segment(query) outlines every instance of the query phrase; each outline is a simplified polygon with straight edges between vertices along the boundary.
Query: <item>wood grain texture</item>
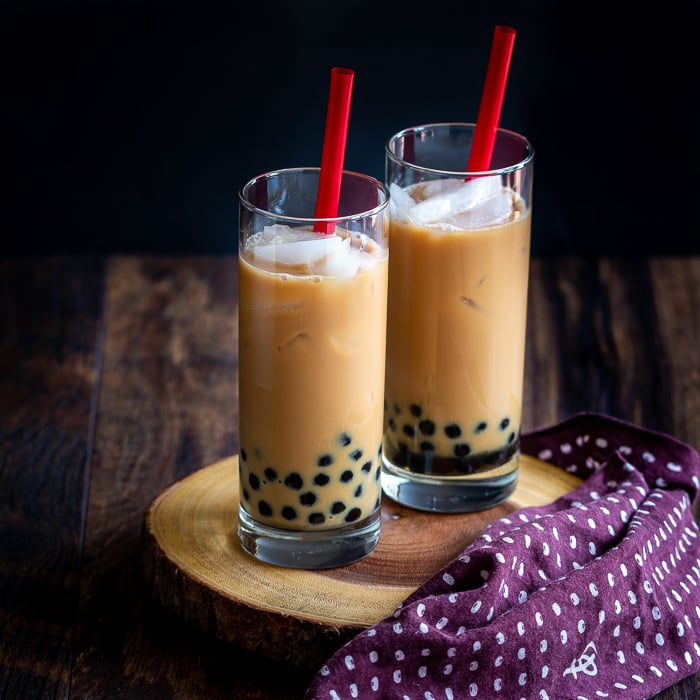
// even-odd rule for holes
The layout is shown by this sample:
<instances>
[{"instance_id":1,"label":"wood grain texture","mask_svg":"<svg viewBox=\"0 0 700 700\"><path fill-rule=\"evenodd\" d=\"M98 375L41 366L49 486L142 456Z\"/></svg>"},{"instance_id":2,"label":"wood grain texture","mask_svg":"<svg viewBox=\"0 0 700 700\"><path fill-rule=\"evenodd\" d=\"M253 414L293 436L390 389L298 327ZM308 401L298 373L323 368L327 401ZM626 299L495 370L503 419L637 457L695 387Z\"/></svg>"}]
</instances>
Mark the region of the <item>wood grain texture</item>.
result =
<instances>
[{"instance_id":1,"label":"wood grain texture","mask_svg":"<svg viewBox=\"0 0 700 700\"><path fill-rule=\"evenodd\" d=\"M237 453L236 257L115 257L104 260L55 258L0 261L0 540L0 698L150 698L299 700L311 673L238 649L204 632L154 601L139 566L141 529L148 504L165 488L204 466ZM579 411L601 411L669 434L700 448L700 257L643 259L533 259L531 269L524 405L524 430L550 425ZM697 674L659 695L665 700L700 697L700 678Z\"/></svg>"},{"instance_id":2,"label":"wood grain texture","mask_svg":"<svg viewBox=\"0 0 700 700\"><path fill-rule=\"evenodd\" d=\"M387 498L383 499L381 536L378 546L368 557L349 566L320 571L279 568L262 563L245 553L237 540L238 504L238 459L236 455L202 469L171 486L156 498L145 514L143 546L145 576L159 602L215 637L235 643L238 647L313 670L355 634L391 615L401 602L464 550L486 526L497 518L525 506L547 504L580 485L580 479L526 455L521 458L517 490L506 503L478 514L430 514L406 508Z\"/></svg>"},{"instance_id":3,"label":"wood grain texture","mask_svg":"<svg viewBox=\"0 0 700 700\"><path fill-rule=\"evenodd\" d=\"M58 259L37 261L0 262L0 494L0 698L43 698L64 696L68 689L75 621L84 526L92 418L95 408L101 302L102 264L93 260Z\"/></svg>"}]
</instances>

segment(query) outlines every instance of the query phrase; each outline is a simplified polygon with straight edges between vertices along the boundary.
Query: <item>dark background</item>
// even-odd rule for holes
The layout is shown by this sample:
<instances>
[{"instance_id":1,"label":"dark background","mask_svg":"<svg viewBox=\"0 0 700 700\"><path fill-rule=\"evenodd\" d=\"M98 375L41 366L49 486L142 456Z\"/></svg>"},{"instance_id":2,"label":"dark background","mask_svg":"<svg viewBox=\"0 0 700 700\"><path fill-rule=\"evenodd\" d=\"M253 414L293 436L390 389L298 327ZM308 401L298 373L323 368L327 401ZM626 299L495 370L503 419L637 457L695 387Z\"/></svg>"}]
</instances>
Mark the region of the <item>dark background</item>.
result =
<instances>
[{"instance_id":1,"label":"dark background","mask_svg":"<svg viewBox=\"0 0 700 700\"><path fill-rule=\"evenodd\" d=\"M475 120L493 31L498 23L518 30L500 125L528 135L536 150L533 253L540 255L700 254L700 231L697 221L699 161L698 58L700 2L602 3L555 0L409 3L243 0L239 3L116 0L0 2L0 56L2 68L0 236L5 254L136 252L173 253L230 253L237 249L237 188L256 173L281 167L319 164L331 67L338 65L356 70L345 166L384 179L383 145L391 134L414 123Z\"/></svg>"}]
</instances>

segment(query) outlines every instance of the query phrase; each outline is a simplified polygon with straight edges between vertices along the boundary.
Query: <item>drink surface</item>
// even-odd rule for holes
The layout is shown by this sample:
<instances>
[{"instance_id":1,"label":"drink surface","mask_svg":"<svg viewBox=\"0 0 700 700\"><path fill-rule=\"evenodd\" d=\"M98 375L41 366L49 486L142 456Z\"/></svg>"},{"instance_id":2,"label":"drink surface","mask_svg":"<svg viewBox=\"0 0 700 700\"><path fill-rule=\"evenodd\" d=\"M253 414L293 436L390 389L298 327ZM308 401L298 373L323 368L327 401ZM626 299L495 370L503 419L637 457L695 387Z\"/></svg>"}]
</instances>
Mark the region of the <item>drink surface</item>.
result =
<instances>
[{"instance_id":1,"label":"drink surface","mask_svg":"<svg viewBox=\"0 0 700 700\"><path fill-rule=\"evenodd\" d=\"M392 219L391 223L384 454L393 465L421 473L444 476L465 476L506 463L516 454L521 420L531 215L521 200L496 177L469 181L445 180L420 183L404 190L392 185Z\"/></svg>"},{"instance_id":2,"label":"drink surface","mask_svg":"<svg viewBox=\"0 0 700 700\"><path fill-rule=\"evenodd\" d=\"M273 527L298 530L327 530L363 520L379 507L386 317L387 251L367 237L341 234L328 236L273 225L254 237L240 254L239 365L241 458L240 463L241 504L254 519Z\"/></svg>"}]
</instances>

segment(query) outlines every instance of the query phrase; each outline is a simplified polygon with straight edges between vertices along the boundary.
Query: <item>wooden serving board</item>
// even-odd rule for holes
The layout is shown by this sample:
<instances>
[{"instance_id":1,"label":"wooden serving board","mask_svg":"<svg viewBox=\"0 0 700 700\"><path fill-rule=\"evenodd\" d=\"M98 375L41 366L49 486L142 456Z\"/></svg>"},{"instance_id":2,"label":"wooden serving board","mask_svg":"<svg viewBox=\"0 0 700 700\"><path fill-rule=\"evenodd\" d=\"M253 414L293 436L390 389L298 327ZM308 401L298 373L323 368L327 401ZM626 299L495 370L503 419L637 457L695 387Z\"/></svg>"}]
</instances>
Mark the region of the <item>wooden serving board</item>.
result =
<instances>
[{"instance_id":1,"label":"wooden serving board","mask_svg":"<svg viewBox=\"0 0 700 700\"><path fill-rule=\"evenodd\" d=\"M399 603L470 544L491 521L524 506L546 504L581 484L578 478L524 454L521 459L517 489L506 503L477 513L441 515L406 508L385 497L382 506L382 529L378 546L367 558L344 567L315 571L282 568L259 562L243 551L237 539L238 497L238 459L235 455L206 467L173 484L154 499L144 515L142 561L144 575L159 603L205 631L256 653L307 668L318 668L331 654L361 630L392 614Z\"/></svg>"}]
</instances>

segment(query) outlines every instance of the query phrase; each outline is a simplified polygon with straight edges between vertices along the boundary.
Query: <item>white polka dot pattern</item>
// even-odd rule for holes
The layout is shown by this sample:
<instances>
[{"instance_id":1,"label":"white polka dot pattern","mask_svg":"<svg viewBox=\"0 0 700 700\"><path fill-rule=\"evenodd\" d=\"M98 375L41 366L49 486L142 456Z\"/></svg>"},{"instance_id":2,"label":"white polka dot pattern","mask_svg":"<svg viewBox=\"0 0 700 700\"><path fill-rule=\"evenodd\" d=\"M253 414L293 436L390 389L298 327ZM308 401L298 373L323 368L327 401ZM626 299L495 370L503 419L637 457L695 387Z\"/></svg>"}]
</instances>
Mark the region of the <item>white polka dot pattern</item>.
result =
<instances>
[{"instance_id":1,"label":"white polka dot pattern","mask_svg":"<svg viewBox=\"0 0 700 700\"><path fill-rule=\"evenodd\" d=\"M393 615L353 639L328 660L307 691L305 700L343 699L348 698L414 700L470 698L492 699L531 698L647 698L700 669L700 540L691 509L700 485L700 455L690 447L672 438L606 416L582 413L559 425L522 436L523 450L579 475L586 480L579 488L547 506L527 508L493 522L466 550L406 599Z\"/></svg>"}]
</instances>

